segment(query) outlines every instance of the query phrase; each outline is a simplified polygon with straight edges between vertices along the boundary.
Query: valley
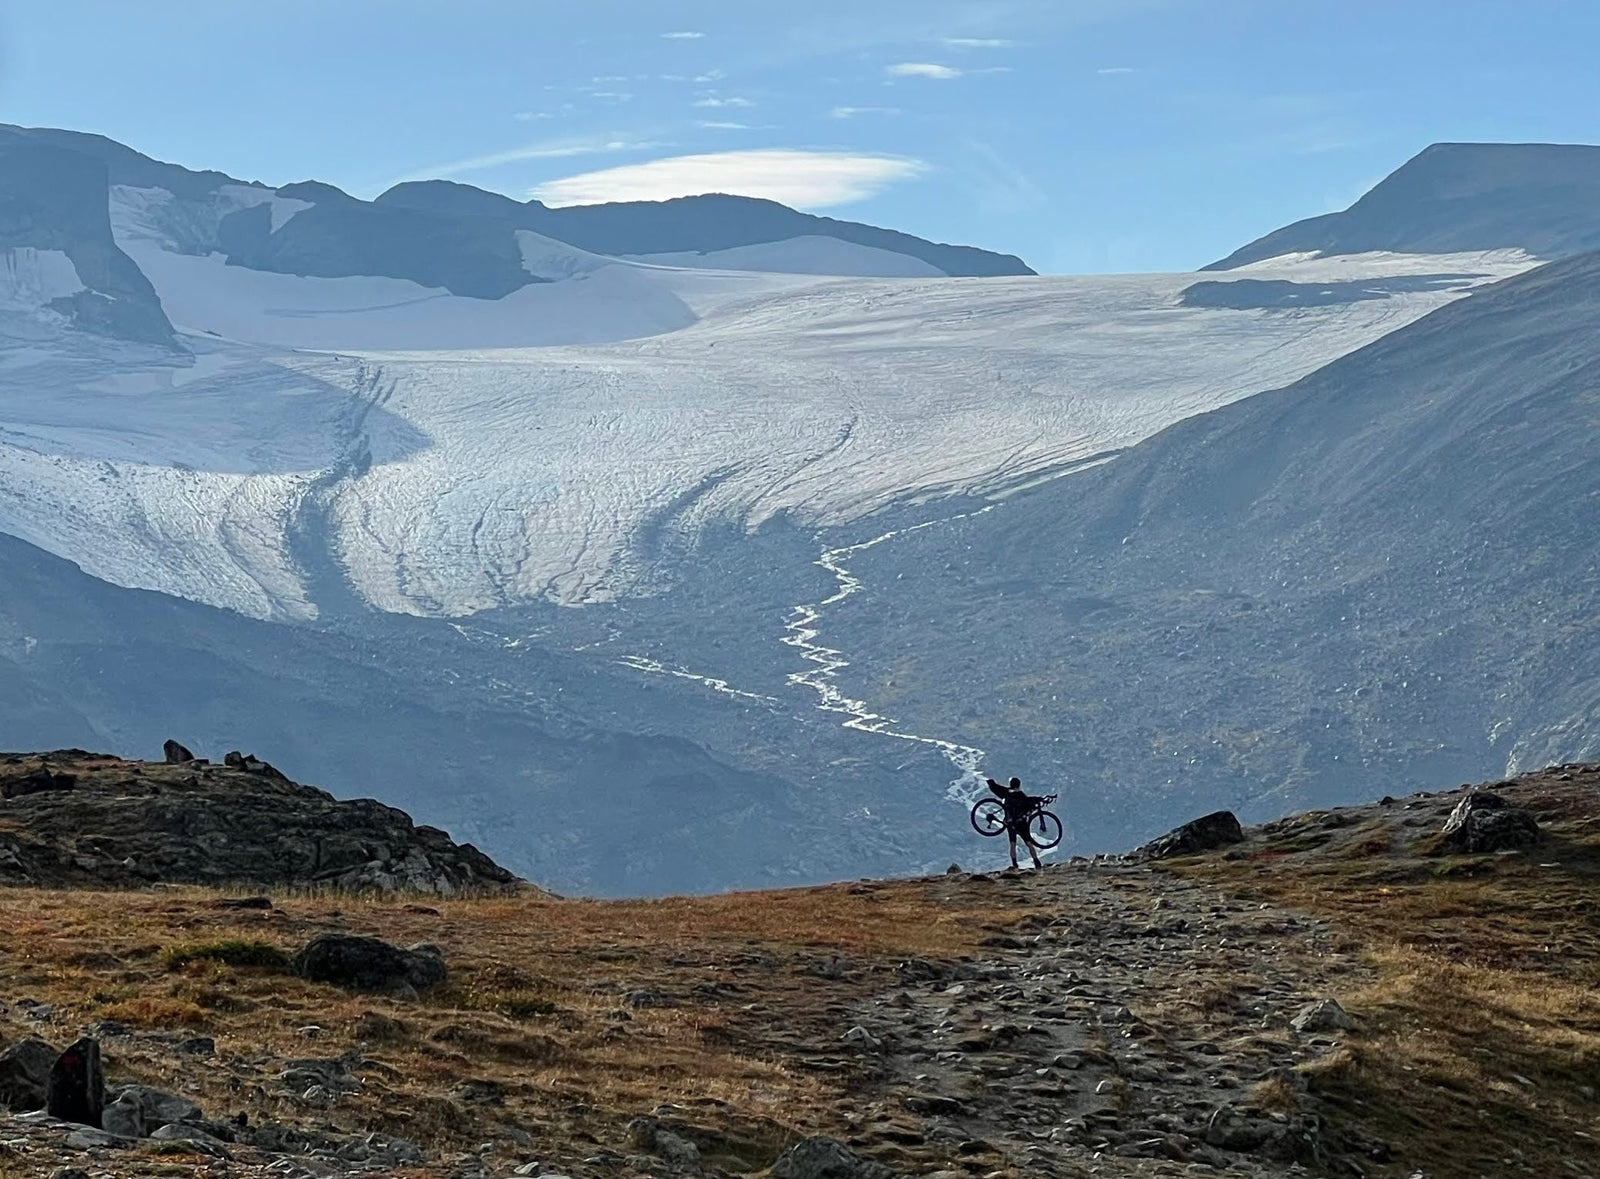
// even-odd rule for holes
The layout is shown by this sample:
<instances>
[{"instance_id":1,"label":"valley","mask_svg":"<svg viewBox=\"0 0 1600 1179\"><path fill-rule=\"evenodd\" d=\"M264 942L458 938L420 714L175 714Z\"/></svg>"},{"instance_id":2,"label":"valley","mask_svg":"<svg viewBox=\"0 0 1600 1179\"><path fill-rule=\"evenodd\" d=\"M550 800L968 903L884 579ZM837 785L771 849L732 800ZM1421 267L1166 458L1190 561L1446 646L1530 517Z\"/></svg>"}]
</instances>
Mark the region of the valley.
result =
<instances>
[{"instance_id":1,"label":"valley","mask_svg":"<svg viewBox=\"0 0 1600 1179\"><path fill-rule=\"evenodd\" d=\"M553 887L606 895L781 885L912 871L1001 854L976 841L963 813L987 774L1062 794L1066 855L1126 848L1199 808L1228 804L1251 820L1374 796L1396 779L1444 782L1595 754L1591 611L1597 535L1582 522L1591 471L1567 422L1586 420L1592 320L1581 224L1519 192L1488 236L1427 236L1454 252L1296 250L1194 275L1032 276L1018 261L814 218L795 237L761 238L789 213L735 202L744 238L716 237L695 206L623 206L587 222L459 186L405 186L373 203L315 184L268 187L163 164L94 137L12 128L4 150L48 164L80 202L31 205L0 319L0 525L19 544L0 633L20 698L75 702L14 712L8 744L75 743L138 753L168 730L320 768L329 789L393 800ZM87 316L99 292L61 293L110 250L124 291L143 281L172 334ZM1472 154L1422 155L1374 191L1449 228L1427 185L1459 182Z\"/></svg>"}]
</instances>

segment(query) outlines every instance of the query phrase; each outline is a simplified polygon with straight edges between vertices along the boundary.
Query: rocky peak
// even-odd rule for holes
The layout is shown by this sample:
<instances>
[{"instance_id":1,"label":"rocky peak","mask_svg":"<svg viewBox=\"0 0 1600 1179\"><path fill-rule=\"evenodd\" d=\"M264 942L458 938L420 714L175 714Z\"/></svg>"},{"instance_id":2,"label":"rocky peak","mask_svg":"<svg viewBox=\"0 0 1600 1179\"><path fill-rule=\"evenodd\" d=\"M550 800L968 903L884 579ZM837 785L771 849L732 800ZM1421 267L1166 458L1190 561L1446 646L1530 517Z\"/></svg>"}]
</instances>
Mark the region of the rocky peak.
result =
<instances>
[{"instance_id":1,"label":"rocky peak","mask_svg":"<svg viewBox=\"0 0 1600 1179\"><path fill-rule=\"evenodd\" d=\"M381 893L410 890L445 896L509 891L519 880L469 844L459 844L437 828L416 825L405 812L370 799L340 800L321 790L293 782L265 761L232 751L223 765L190 758L162 763L130 761L77 749L35 754L0 754L0 882L18 884L126 887L158 882L308 886L320 884ZM170 741L167 757L189 751Z\"/></svg>"}]
</instances>

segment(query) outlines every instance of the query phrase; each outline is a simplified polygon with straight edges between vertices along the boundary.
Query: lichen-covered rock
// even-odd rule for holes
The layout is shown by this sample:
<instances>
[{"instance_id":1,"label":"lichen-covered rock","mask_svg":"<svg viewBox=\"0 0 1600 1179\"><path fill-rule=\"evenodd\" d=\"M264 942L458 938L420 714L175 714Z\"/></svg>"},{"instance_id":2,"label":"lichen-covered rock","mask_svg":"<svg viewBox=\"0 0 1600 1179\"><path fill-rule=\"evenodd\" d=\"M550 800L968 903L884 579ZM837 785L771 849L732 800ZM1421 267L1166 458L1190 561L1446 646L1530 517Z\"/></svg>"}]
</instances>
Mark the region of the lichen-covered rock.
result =
<instances>
[{"instance_id":1,"label":"lichen-covered rock","mask_svg":"<svg viewBox=\"0 0 1600 1179\"><path fill-rule=\"evenodd\" d=\"M1244 837L1241 826L1232 812L1224 810L1206 815L1182 825L1130 853L1132 859L1153 860L1198 853L1241 842Z\"/></svg>"},{"instance_id":2,"label":"lichen-covered rock","mask_svg":"<svg viewBox=\"0 0 1600 1179\"><path fill-rule=\"evenodd\" d=\"M1340 1004L1332 998L1325 998L1304 1008L1291 1019L1290 1024L1298 1032L1309 1034L1328 1031L1349 1029L1353 1026L1348 1016Z\"/></svg>"},{"instance_id":3,"label":"lichen-covered rock","mask_svg":"<svg viewBox=\"0 0 1600 1179\"><path fill-rule=\"evenodd\" d=\"M1480 854L1531 847L1540 841L1541 832L1532 814L1526 810L1512 805L1500 795L1487 791L1472 791L1453 809L1441 832L1440 849L1465 854Z\"/></svg>"}]
</instances>

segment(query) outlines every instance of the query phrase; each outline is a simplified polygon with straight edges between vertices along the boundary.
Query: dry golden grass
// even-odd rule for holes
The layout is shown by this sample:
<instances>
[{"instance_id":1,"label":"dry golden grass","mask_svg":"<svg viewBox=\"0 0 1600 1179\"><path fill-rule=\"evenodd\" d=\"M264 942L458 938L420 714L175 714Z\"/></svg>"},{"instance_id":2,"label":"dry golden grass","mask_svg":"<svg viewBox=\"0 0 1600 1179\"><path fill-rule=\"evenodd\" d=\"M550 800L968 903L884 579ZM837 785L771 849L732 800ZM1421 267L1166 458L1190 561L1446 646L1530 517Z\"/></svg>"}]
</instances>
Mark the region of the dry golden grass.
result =
<instances>
[{"instance_id":1,"label":"dry golden grass","mask_svg":"<svg viewBox=\"0 0 1600 1179\"><path fill-rule=\"evenodd\" d=\"M1342 944L1377 968L1373 985L1343 999L1359 1025L1341 1049L1301 1069L1311 1091L1333 1116L1395 1146L1401 1175L1418 1168L1439 1179L1515 1173L1588 1174L1600 1171L1600 893L1600 805L1589 785L1540 779L1516 791L1514 799L1539 813L1548 838L1531 856L1437 856L1429 837L1393 826L1359 828L1325 851L1310 850L1314 839L1295 834L1241 858L1191 861L1178 871L1323 916L1344 934Z\"/></svg>"},{"instance_id":2,"label":"dry golden grass","mask_svg":"<svg viewBox=\"0 0 1600 1179\"><path fill-rule=\"evenodd\" d=\"M195 1099L214 1117L247 1112L253 1121L324 1117L345 1129L405 1136L433 1149L467 1148L492 1138L492 1125L506 1121L577 1150L621 1143L626 1120L668 1102L725 1134L726 1147L752 1169L773 1159L795 1128L838 1129L851 1084L851 1072L806 1068L796 1060L837 1043L839 1010L894 978L893 966L910 957L948 960L976 953L981 940L1018 919L1018 912L933 899L929 882L635 902L565 901L546 896L416 903L304 896L280 899L272 911L219 909L215 892L187 887L140 893L0 890L0 990L56 1005L51 1026L0 1021L0 1035L42 1034L61 1041L96 1019L113 1019L143 1030L211 1034L224 1057L333 1057L357 1049L373 1064L361 1071L365 1088L325 1112L305 1109L274 1079L280 1063L244 1084L228 1069L186 1064L162 1044L109 1039L108 1073L165 1086L196 1081ZM376 935L400 944L429 940L441 946L453 971L448 985L418 1001L348 994L282 974L270 947L291 951L325 929ZM466 1080L492 1080L504 1087L503 1105L480 1106L451 1094Z\"/></svg>"}]
</instances>

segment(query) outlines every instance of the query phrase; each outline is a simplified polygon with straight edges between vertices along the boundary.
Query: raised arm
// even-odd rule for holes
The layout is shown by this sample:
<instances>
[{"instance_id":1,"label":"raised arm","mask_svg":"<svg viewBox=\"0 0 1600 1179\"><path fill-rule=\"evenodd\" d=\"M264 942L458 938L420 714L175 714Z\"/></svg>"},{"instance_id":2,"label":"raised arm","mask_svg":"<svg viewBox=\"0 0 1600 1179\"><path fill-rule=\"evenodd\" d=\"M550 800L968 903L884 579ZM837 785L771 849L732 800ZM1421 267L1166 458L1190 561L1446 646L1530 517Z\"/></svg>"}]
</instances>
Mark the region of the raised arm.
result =
<instances>
[{"instance_id":1,"label":"raised arm","mask_svg":"<svg viewBox=\"0 0 1600 1179\"><path fill-rule=\"evenodd\" d=\"M1004 799L1008 791L992 778L985 780L990 791L998 797Z\"/></svg>"}]
</instances>

